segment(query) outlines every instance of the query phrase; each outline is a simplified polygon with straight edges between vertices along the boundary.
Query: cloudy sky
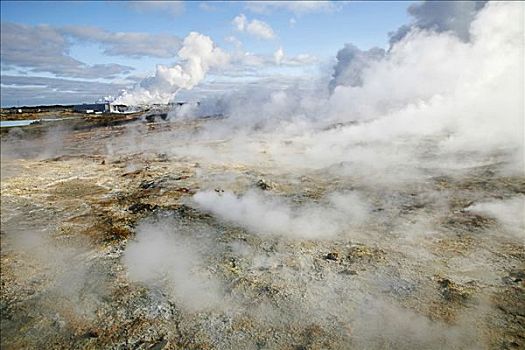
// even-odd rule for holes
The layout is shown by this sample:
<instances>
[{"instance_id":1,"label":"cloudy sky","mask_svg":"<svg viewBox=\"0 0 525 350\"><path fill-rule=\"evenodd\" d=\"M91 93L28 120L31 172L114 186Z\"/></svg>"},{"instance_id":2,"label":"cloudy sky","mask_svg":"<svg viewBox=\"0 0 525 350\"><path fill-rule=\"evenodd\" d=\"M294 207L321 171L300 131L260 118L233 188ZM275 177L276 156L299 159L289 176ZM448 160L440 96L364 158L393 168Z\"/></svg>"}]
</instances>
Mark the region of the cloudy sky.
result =
<instances>
[{"instance_id":1,"label":"cloudy sky","mask_svg":"<svg viewBox=\"0 0 525 350\"><path fill-rule=\"evenodd\" d=\"M198 98L199 94L226 91L239 84L275 81L283 83L292 80L329 76L339 50L348 42L363 50L374 47L389 48L389 34L410 20L407 10L411 2L163 2L157 1L135 2L121 2L101 1L87 2L1 1L1 106L93 102L104 96L118 95L120 90L132 87L143 79L154 74L157 64L172 66L181 60L177 54L189 32L197 32L210 37L216 45L230 56L229 64L211 69L204 80L191 90L181 92L177 97L181 99Z\"/></svg>"}]
</instances>

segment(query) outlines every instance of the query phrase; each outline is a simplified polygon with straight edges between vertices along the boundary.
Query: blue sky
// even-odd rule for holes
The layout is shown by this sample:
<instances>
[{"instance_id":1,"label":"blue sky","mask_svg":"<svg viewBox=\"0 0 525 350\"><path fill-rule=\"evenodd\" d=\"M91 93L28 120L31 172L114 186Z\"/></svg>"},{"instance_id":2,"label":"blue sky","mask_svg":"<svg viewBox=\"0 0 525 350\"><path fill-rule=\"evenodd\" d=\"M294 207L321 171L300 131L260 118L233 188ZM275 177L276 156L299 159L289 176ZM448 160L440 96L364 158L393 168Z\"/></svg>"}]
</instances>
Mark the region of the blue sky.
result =
<instances>
[{"instance_id":1,"label":"blue sky","mask_svg":"<svg viewBox=\"0 0 525 350\"><path fill-rule=\"evenodd\" d=\"M209 36L215 44L227 52L249 53L259 58L258 64L249 63L243 70L241 60L236 64L237 70L224 73L226 79L242 79L243 73L261 76L276 74L307 75L316 73L319 67L331 65L338 50L349 42L363 49L374 47L388 48L388 33L409 22L407 9L411 2L396 2L386 1L297 3L241 2L126 2L97 1L87 2L1 1L2 41L2 106L15 103L15 96L31 78L47 79L45 86L50 87L51 79L78 81L86 81L90 84L104 84L103 93L124 88L153 73L157 64L172 65L177 62L178 40L183 40L192 30ZM56 103L76 102L82 98L80 90L67 96L68 89L58 88L55 95L47 92L34 99L25 89L16 100L21 104ZM265 37L254 29L241 31L232 21L242 14L246 17L246 29L253 20L263 22L273 35ZM274 65L268 63L279 48L283 49L288 64ZM145 33L148 37L120 39L117 33ZM93 98L100 85L93 91L86 93L88 102ZM133 50L132 45L143 47L138 53ZM222 72L212 72L212 76L216 79ZM48 41L53 42L56 47L49 48Z\"/></svg>"}]
</instances>

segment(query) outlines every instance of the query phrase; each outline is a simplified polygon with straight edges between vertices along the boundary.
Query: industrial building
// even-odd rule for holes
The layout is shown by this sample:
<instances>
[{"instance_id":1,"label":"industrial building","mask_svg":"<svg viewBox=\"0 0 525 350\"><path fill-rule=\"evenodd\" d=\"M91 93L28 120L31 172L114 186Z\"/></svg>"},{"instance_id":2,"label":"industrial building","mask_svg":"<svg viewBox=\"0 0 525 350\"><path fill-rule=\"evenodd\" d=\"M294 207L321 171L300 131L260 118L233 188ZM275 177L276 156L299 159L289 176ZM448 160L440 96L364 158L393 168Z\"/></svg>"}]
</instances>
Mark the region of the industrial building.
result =
<instances>
[{"instance_id":1,"label":"industrial building","mask_svg":"<svg viewBox=\"0 0 525 350\"><path fill-rule=\"evenodd\" d=\"M129 107L125 105L118 104L114 104L107 102L104 103L84 104L74 106L74 111L80 113L98 113L96 114L105 113L126 113L131 111Z\"/></svg>"},{"instance_id":2,"label":"industrial building","mask_svg":"<svg viewBox=\"0 0 525 350\"><path fill-rule=\"evenodd\" d=\"M186 104L186 102L173 102L166 104L158 104L135 106L133 107L121 104L116 104L109 102L101 102L103 103L86 104L82 104L73 106L73 110L78 113L96 114L107 113L130 113L140 111L146 111L167 112L174 108L180 107ZM197 106L199 103L197 101Z\"/></svg>"}]
</instances>

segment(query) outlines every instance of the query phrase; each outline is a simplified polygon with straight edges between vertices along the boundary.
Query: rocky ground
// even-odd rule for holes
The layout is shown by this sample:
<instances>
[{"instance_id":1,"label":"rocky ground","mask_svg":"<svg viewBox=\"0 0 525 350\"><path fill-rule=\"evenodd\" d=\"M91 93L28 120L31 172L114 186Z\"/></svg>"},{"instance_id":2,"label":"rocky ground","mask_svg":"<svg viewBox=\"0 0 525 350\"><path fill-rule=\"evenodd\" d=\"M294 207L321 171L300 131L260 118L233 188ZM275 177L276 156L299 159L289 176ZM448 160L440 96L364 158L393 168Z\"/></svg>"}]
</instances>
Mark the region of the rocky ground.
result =
<instances>
[{"instance_id":1,"label":"rocky ground","mask_svg":"<svg viewBox=\"0 0 525 350\"><path fill-rule=\"evenodd\" d=\"M519 198L525 194L525 177L501 175L497 162L474 168L458 177L431 176L418 183L403 183L388 189L357 178L340 176L318 171L290 174L262 164L255 166L240 162L214 163L175 152L163 152L148 146L146 139L158 140L175 132L189 132L210 121L168 123L134 122L40 131L32 135L28 128L2 133L1 230L1 348L6 349L89 349L93 348L128 349L512 349L525 348L525 251L521 232L514 232L496 217L468 210L474 205L485 201ZM370 204L367 220L330 239L300 239L271 235L262 235L199 208L191 198L201 190L242 194L250 190L290 200L295 205L320 202L325 194L336 191L359 190ZM143 266L153 266L158 275L144 278ZM220 140L208 147L221 147Z\"/></svg>"}]
</instances>

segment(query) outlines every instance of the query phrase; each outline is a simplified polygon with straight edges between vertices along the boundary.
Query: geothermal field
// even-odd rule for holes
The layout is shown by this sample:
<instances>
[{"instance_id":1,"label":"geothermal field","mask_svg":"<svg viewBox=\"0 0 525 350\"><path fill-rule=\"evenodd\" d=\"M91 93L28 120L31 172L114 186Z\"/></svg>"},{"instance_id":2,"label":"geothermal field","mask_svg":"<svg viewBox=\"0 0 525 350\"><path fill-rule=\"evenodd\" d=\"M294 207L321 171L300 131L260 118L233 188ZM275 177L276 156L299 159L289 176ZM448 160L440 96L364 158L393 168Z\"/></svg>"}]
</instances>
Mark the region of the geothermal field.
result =
<instances>
[{"instance_id":1,"label":"geothermal field","mask_svg":"<svg viewBox=\"0 0 525 350\"><path fill-rule=\"evenodd\" d=\"M166 115L149 112L87 116L1 129L1 349L524 349L525 341L524 7L522 3L478 3L463 32L425 27L419 22L394 34L390 49L362 51L349 44L339 52L330 79L312 80L281 89L263 85L243 87L215 97L203 94L198 103L173 106ZM117 103L143 105L149 100L160 102L182 89L192 89L216 63L229 58L205 36L194 32L187 37L179 54L184 64L157 68L155 75L121 94Z\"/></svg>"}]
</instances>

